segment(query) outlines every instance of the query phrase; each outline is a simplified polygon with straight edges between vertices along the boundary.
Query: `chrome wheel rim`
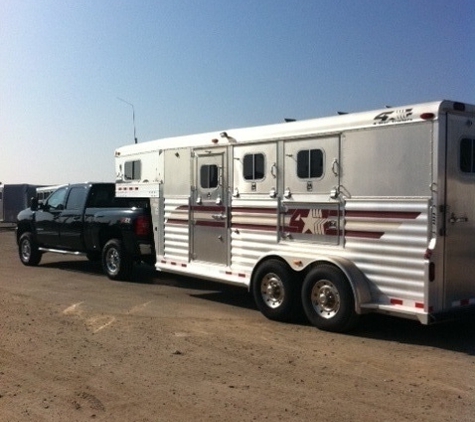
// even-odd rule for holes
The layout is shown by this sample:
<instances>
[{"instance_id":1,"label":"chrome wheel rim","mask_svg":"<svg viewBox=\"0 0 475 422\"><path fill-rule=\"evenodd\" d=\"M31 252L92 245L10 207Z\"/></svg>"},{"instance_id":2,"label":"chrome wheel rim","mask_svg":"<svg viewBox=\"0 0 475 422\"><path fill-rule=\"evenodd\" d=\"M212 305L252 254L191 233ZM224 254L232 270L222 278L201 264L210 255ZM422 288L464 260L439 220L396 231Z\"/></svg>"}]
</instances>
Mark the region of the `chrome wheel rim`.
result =
<instances>
[{"instance_id":1,"label":"chrome wheel rim","mask_svg":"<svg viewBox=\"0 0 475 422\"><path fill-rule=\"evenodd\" d=\"M282 305L285 297L285 292L284 285L281 279L277 275L273 273L268 273L261 281L261 295L264 302L267 306L273 309L277 308Z\"/></svg>"},{"instance_id":2,"label":"chrome wheel rim","mask_svg":"<svg viewBox=\"0 0 475 422\"><path fill-rule=\"evenodd\" d=\"M338 290L332 282L328 280L319 280L313 287L311 293L311 301L314 309L322 318L329 319L335 316L339 311L341 304L340 295Z\"/></svg>"},{"instance_id":3,"label":"chrome wheel rim","mask_svg":"<svg viewBox=\"0 0 475 422\"><path fill-rule=\"evenodd\" d=\"M106 258L106 264L108 271L112 274L113 274L117 273L120 266L120 256L118 252L115 248L112 248L107 251Z\"/></svg>"},{"instance_id":4,"label":"chrome wheel rim","mask_svg":"<svg viewBox=\"0 0 475 422\"><path fill-rule=\"evenodd\" d=\"M26 262L30 259L32 251L31 246L29 241L26 240L22 242L21 247L21 254L22 260Z\"/></svg>"}]
</instances>

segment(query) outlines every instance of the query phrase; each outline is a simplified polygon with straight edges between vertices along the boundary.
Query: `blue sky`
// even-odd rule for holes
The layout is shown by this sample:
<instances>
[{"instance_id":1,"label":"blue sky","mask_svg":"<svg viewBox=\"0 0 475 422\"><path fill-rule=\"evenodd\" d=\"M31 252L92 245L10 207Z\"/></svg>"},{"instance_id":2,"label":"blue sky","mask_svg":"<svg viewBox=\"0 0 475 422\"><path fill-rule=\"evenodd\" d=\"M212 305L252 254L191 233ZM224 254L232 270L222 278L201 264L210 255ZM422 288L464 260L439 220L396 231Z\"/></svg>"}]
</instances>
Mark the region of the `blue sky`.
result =
<instances>
[{"instance_id":1,"label":"blue sky","mask_svg":"<svg viewBox=\"0 0 475 422\"><path fill-rule=\"evenodd\" d=\"M302 119L332 115L339 111L362 111L381 108L388 104L401 105L444 99L475 103L475 2L471 0L286 0L160 0L0 0L0 181L7 183L51 184L84 181L114 181L114 149L133 142L132 108L117 97L134 104L138 142L172 136L281 122L287 117Z\"/></svg>"}]
</instances>

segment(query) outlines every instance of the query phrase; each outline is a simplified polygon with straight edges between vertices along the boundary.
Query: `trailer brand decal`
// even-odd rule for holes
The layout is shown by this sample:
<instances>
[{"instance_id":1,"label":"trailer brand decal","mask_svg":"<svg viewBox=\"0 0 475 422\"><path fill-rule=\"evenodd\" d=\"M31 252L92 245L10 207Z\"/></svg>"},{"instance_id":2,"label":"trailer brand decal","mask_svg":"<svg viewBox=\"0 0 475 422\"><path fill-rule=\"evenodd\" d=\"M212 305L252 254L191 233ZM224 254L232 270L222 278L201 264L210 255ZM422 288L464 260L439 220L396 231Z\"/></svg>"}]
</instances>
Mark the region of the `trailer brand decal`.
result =
<instances>
[{"instance_id":1,"label":"trailer brand decal","mask_svg":"<svg viewBox=\"0 0 475 422\"><path fill-rule=\"evenodd\" d=\"M374 119L374 125L378 125L399 122L403 122L413 120L412 115L413 117L412 108L402 109L383 112L377 115Z\"/></svg>"},{"instance_id":2,"label":"trailer brand decal","mask_svg":"<svg viewBox=\"0 0 475 422\"><path fill-rule=\"evenodd\" d=\"M336 220L332 220L328 217L332 216L336 217L337 215L336 211L317 209L297 209L292 214L290 219L288 231L296 233L307 233L321 235L332 235L336 234L337 224Z\"/></svg>"}]
</instances>

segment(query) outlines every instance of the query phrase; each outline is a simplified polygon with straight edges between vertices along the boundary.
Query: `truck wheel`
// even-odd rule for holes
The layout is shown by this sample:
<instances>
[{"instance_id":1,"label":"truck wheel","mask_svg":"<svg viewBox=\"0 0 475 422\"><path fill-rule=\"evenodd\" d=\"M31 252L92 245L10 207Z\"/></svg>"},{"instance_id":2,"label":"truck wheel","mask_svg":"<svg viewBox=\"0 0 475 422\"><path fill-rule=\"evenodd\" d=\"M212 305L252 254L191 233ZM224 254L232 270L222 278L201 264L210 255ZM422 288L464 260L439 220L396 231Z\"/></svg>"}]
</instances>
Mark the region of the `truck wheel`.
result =
<instances>
[{"instance_id":1,"label":"truck wheel","mask_svg":"<svg viewBox=\"0 0 475 422\"><path fill-rule=\"evenodd\" d=\"M27 232L22 234L19 241L19 256L22 263L27 266L34 266L38 265L42 257L42 253L38 249L37 245L33 238L32 233Z\"/></svg>"},{"instance_id":2,"label":"truck wheel","mask_svg":"<svg viewBox=\"0 0 475 422\"><path fill-rule=\"evenodd\" d=\"M102 266L104 271L108 277L113 280L125 280L129 279L132 271L133 261L130 255L126 251L121 241L117 239L112 239L107 242L103 248L102 255Z\"/></svg>"},{"instance_id":3,"label":"truck wheel","mask_svg":"<svg viewBox=\"0 0 475 422\"><path fill-rule=\"evenodd\" d=\"M259 266L254 276L252 285L253 295L256 305L263 315L272 320L283 321L293 320L300 315L301 303L299 292L301 284L298 275L291 270L284 262L274 259L270 259Z\"/></svg>"},{"instance_id":4,"label":"truck wheel","mask_svg":"<svg viewBox=\"0 0 475 422\"><path fill-rule=\"evenodd\" d=\"M331 265L324 264L311 269L304 279L302 290L302 301L304 310L310 322L319 329L335 332L344 332L349 330L355 326L358 320L358 316L355 310L354 296L348 281L342 272Z\"/></svg>"}]
</instances>

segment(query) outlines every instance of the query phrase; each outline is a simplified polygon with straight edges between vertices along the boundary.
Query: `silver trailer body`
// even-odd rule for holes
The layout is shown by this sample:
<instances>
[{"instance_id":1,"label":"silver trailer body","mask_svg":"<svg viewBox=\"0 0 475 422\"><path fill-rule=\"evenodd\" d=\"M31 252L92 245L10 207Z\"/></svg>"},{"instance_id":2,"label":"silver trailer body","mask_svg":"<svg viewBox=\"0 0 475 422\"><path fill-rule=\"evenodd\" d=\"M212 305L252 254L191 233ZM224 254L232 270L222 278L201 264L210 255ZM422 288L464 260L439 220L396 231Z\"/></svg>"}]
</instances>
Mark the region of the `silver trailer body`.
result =
<instances>
[{"instance_id":1,"label":"silver trailer body","mask_svg":"<svg viewBox=\"0 0 475 422\"><path fill-rule=\"evenodd\" d=\"M253 288L253 284L262 283L254 291L255 297L261 295L271 312L284 302L282 273L304 283L302 294L305 308L305 291L315 267L336 269L350 287L351 298L345 301L336 283L319 282L306 289L311 295L306 310L312 307L324 319L331 319L342 306L354 306L355 313L378 312L416 319L426 324L474 307L475 303L475 124L475 106L449 101L443 101L295 122L172 138L125 146L116 151L116 196L149 197L152 205L158 270L184 274ZM261 269L270 266L269 281L259 281Z\"/></svg>"}]
</instances>

